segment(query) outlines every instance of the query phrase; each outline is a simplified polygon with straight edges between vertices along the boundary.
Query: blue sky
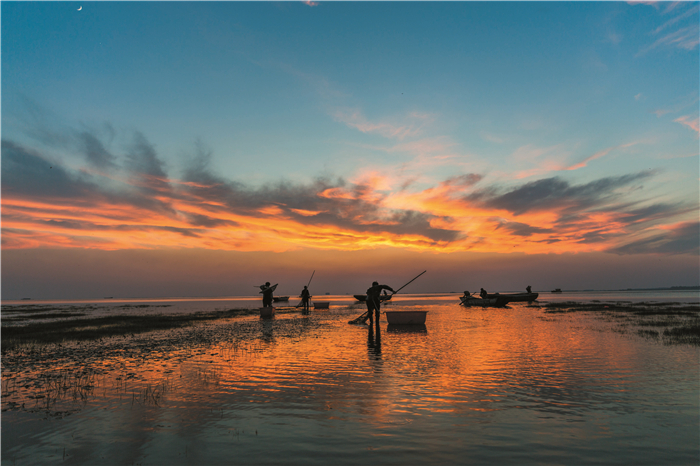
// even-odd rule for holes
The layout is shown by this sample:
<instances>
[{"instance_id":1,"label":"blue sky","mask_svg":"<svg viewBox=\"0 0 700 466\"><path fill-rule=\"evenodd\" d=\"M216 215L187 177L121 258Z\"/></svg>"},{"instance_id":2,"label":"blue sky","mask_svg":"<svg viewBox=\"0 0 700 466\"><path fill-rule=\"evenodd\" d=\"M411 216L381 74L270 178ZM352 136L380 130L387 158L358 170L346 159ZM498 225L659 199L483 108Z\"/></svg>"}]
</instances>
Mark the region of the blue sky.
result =
<instances>
[{"instance_id":1,"label":"blue sky","mask_svg":"<svg viewBox=\"0 0 700 466\"><path fill-rule=\"evenodd\" d=\"M183 248L284 253L293 250L343 251L388 248L458 252L558 254L565 252L697 256L698 158L699 4L695 2L634 3L610 2L356 2L151 2L2 2L3 253L20 249L63 248L109 250ZM161 205L139 215L154 218L149 224L109 214L115 205L143 207L156 199ZM75 206L100 215L82 218L28 205L43 200L54 205ZM183 194L172 189L195 185L213 188L182 207ZM183 235L152 240L122 234L127 231ZM54 223L34 223L29 219L39 210ZM204 203L228 206L220 212L202 211ZM145 174L169 187L147 185ZM309 231L298 239L291 233L295 228Z\"/></svg>"}]
</instances>

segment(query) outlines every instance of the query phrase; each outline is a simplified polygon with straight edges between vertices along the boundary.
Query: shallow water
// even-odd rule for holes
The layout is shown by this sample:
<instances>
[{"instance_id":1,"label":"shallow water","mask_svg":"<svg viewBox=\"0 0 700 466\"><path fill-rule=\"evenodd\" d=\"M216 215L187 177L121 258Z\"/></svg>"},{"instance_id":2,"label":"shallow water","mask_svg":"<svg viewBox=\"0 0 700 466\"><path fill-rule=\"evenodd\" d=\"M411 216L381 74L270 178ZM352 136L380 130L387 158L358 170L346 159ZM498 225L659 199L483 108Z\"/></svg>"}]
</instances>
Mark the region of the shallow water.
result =
<instances>
[{"instance_id":1,"label":"shallow water","mask_svg":"<svg viewBox=\"0 0 700 466\"><path fill-rule=\"evenodd\" d=\"M427 326L414 329L389 328L384 320L378 333L346 322L361 313L363 307L337 303L328 311L282 314L269 321L248 317L205 323L194 327L105 340L98 343L67 344L55 349L29 348L26 354L3 358L2 464L269 464L344 464L501 463L550 464L699 464L699 347L684 345L669 346L639 336L588 312L552 316L536 305L512 304L508 309L466 309L456 305L454 296L439 299L415 297L388 305L392 310L427 309ZM33 361L17 372L7 365L16 360Z\"/></svg>"}]
</instances>

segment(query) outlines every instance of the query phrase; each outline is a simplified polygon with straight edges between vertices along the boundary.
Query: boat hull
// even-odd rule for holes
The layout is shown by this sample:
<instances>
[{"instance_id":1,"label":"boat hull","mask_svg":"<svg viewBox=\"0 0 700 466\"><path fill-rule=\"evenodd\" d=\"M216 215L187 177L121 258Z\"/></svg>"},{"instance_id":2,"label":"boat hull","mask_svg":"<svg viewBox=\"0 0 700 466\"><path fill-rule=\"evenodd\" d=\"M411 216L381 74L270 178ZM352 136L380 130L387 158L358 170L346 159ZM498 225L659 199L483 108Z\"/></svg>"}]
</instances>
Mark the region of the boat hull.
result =
<instances>
[{"instance_id":1,"label":"boat hull","mask_svg":"<svg viewBox=\"0 0 700 466\"><path fill-rule=\"evenodd\" d=\"M277 297L273 297L273 302L288 302L290 298L289 296L281 296Z\"/></svg>"},{"instance_id":2,"label":"boat hull","mask_svg":"<svg viewBox=\"0 0 700 466\"><path fill-rule=\"evenodd\" d=\"M315 302L313 303L314 309L329 309L329 306L330 302Z\"/></svg>"},{"instance_id":3,"label":"boat hull","mask_svg":"<svg viewBox=\"0 0 700 466\"><path fill-rule=\"evenodd\" d=\"M506 294L494 293L492 294L487 294L486 297L487 299L496 298L502 298L507 300L507 302L529 302L533 301L537 299L539 295L538 293L524 293Z\"/></svg>"},{"instance_id":4,"label":"boat hull","mask_svg":"<svg viewBox=\"0 0 700 466\"><path fill-rule=\"evenodd\" d=\"M359 295L353 295L355 299L361 302L366 302L367 296L365 295L361 295L357 294ZM391 295L381 295L380 297L380 301L382 302L391 300Z\"/></svg>"},{"instance_id":5,"label":"boat hull","mask_svg":"<svg viewBox=\"0 0 700 466\"><path fill-rule=\"evenodd\" d=\"M426 315L428 311L385 311L387 320L390 325L424 325L426 320Z\"/></svg>"},{"instance_id":6,"label":"boat hull","mask_svg":"<svg viewBox=\"0 0 700 466\"><path fill-rule=\"evenodd\" d=\"M463 296L460 300L462 305L469 306L495 307L501 307L505 306L508 302L508 300L503 298L487 298L485 299L473 297L465 298Z\"/></svg>"}]
</instances>

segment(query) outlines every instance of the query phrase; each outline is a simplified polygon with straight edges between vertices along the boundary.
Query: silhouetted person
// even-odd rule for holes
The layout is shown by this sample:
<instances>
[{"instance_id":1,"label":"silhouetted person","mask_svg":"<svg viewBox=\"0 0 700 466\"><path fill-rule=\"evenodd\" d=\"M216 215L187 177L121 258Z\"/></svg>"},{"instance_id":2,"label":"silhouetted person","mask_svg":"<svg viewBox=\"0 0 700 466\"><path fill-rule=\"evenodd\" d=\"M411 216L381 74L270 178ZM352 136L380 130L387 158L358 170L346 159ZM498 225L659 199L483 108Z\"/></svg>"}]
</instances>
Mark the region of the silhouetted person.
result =
<instances>
[{"instance_id":1,"label":"silhouetted person","mask_svg":"<svg viewBox=\"0 0 700 466\"><path fill-rule=\"evenodd\" d=\"M262 301L263 307L272 307L274 289L270 286L270 282L266 282L265 285L260 285L261 293L263 294Z\"/></svg>"},{"instance_id":2,"label":"silhouetted person","mask_svg":"<svg viewBox=\"0 0 700 466\"><path fill-rule=\"evenodd\" d=\"M532 287L528 285L526 288L527 293L532 293L531 288Z\"/></svg>"},{"instance_id":3,"label":"silhouetted person","mask_svg":"<svg viewBox=\"0 0 700 466\"><path fill-rule=\"evenodd\" d=\"M304 286L304 288L301 293L300 295L302 303L302 310L305 311L309 311L309 301L311 296L307 286Z\"/></svg>"},{"instance_id":4,"label":"silhouetted person","mask_svg":"<svg viewBox=\"0 0 700 466\"><path fill-rule=\"evenodd\" d=\"M368 312L367 316L370 321L370 325L373 325L373 319L372 314L376 318L377 326L379 325L380 304L381 302L380 296L382 290L389 290L394 292L393 288L387 285L379 285L376 281L372 283L372 286L367 291L367 297L366 301Z\"/></svg>"},{"instance_id":5,"label":"silhouetted person","mask_svg":"<svg viewBox=\"0 0 700 466\"><path fill-rule=\"evenodd\" d=\"M487 297L487 291L483 288L481 288L480 293L481 298L486 299Z\"/></svg>"}]
</instances>

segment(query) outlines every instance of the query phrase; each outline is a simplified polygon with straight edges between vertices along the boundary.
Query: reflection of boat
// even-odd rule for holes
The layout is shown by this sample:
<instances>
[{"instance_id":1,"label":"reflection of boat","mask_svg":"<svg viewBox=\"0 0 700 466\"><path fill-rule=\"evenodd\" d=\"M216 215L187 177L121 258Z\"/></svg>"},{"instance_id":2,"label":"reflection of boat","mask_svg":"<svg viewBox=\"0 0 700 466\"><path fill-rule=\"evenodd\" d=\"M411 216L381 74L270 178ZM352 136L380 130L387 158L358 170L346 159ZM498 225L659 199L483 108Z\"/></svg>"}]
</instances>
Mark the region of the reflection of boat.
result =
<instances>
[{"instance_id":1,"label":"reflection of boat","mask_svg":"<svg viewBox=\"0 0 700 466\"><path fill-rule=\"evenodd\" d=\"M463 295L460 299L462 305L469 306L481 306L485 307L490 306L497 307L501 307L505 306L509 301L505 298L500 297L498 298L488 298L484 299L476 297L467 297L467 299Z\"/></svg>"},{"instance_id":2,"label":"reflection of boat","mask_svg":"<svg viewBox=\"0 0 700 466\"><path fill-rule=\"evenodd\" d=\"M385 311L386 317L389 324L394 325L417 325L415 324L423 325L425 324L427 311Z\"/></svg>"},{"instance_id":3,"label":"reflection of boat","mask_svg":"<svg viewBox=\"0 0 700 466\"><path fill-rule=\"evenodd\" d=\"M386 331L394 333L427 333L427 328L425 324L389 324Z\"/></svg>"},{"instance_id":4,"label":"reflection of boat","mask_svg":"<svg viewBox=\"0 0 700 466\"><path fill-rule=\"evenodd\" d=\"M357 295L353 295L355 299L362 302L366 302L367 297L366 294L355 294ZM380 301L387 301L391 300L392 295L388 294L382 294L384 295L380 295Z\"/></svg>"},{"instance_id":5,"label":"reflection of boat","mask_svg":"<svg viewBox=\"0 0 700 466\"><path fill-rule=\"evenodd\" d=\"M507 300L507 302L528 302L536 300L539 294L537 293L511 293L513 294L488 293L485 298L503 298Z\"/></svg>"},{"instance_id":6,"label":"reflection of boat","mask_svg":"<svg viewBox=\"0 0 700 466\"><path fill-rule=\"evenodd\" d=\"M270 318L274 317L275 312L274 308L270 306L271 307L264 307L260 309L260 317L263 318Z\"/></svg>"},{"instance_id":7,"label":"reflection of boat","mask_svg":"<svg viewBox=\"0 0 700 466\"><path fill-rule=\"evenodd\" d=\"M314 309L329 309L329 306L330 302L314 302L313 305L314 305Z\"/></svg>"},{"instance_id":8,"label":"reflection of boat","mask_svg":"<svg viewBox=\"0 0 700 466\"><path fill-rule=\"evenodd\" d=\"M285 302L289 301L290 296L280 296L276 297L273 297L273 302Z\"/></svg>"},{"instance_id":9,"label":"reflection of boat","mask_svg":"<svg viewBox=\"0 0 700 466\"><path fill-rule=\"evenodd\" d=\"M553 293L562 293L562 290L559 288L557 288L551 291Z\"/></svg>"}]
</instances>

